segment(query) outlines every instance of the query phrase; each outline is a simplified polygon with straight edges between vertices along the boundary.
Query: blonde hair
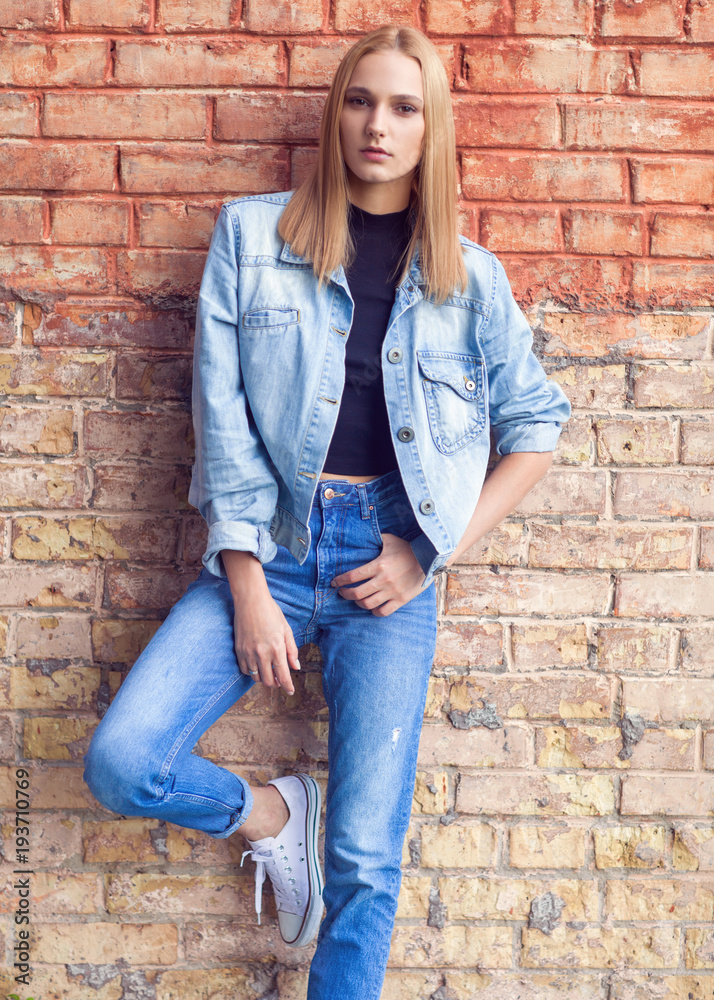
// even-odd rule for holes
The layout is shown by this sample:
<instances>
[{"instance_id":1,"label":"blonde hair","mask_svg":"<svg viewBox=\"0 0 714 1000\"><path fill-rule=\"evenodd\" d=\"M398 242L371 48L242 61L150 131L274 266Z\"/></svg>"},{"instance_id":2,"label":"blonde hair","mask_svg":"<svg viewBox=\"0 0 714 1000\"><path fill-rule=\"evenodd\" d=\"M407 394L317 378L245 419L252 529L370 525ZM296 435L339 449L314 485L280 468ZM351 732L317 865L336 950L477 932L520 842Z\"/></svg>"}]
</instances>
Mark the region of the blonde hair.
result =
<instances>
[{"instance_id":1,"label":"blonde hair","mask_svg":"<svg viewBox=\"0 0 714 1000\"><path fill-rule=\"evenodd\" d=\"M423 33L412 27L384 26L364 36L346 54L337 68L322 115L319 151L316 165L311 176L299 187L284 210L279 223L279 233L295 253L310 260L321 285L340 264L348 264L353 251L348 229L349 183L340 142L340 120L347 88L355 67L363 56L372 52L395 50L417 60L422 70L425 129L422 155L414 176L412 203L414 214L413 235L405 253L400 279L404 279L416 247L419 243L419 264L425 284L425 295L441 303L459 286L463 291L466 281L463 251L458 239L455 134L448 80L435 47Z\"/></svg>"}]
</instances>

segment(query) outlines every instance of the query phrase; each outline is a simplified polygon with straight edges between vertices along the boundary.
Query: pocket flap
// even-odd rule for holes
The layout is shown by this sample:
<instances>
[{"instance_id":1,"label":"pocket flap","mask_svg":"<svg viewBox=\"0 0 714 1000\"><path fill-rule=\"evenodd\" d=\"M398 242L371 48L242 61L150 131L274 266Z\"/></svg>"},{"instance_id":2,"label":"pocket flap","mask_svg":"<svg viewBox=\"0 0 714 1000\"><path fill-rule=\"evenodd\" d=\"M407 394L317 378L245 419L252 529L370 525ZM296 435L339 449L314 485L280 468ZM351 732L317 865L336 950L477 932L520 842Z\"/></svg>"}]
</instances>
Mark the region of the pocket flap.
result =
<instances>
[{"instance_id":1,"label":"pocket flap","mask_svg":"<svg viewBox=\"0 0 714 1000\"><path fill-rule=\"evenodd\" d=\"M299 309L285 308L270 308L254 309L244 313L242 321L243 326L249 328L263 328L280 327L298 323L300 316Z\"/></svg>"},{"instance_id":2,"label":"pocket flap","mask_svg":"<svg viewBox=\"0 0 714 1000\"><path fill-rule=\"evenodd\" d=\"M423 375L431 381L447 384L464 399L475 400L482 396L484 388L484 363L482 358L471 355L441 352L417 351L418 364Z\"/></svg>"}]
</instances>

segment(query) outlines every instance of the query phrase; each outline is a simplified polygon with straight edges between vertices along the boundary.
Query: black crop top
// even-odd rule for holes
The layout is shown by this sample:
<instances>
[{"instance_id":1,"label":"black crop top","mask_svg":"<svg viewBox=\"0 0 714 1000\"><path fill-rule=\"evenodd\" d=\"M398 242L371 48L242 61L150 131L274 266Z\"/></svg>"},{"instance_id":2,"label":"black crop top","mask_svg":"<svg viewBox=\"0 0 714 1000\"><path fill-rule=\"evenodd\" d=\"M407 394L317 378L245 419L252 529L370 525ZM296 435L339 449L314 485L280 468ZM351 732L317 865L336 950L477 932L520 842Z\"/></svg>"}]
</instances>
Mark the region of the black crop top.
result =
<instances>
[{"instance_id":1,"label":"black crop top","mask_svg":"<svg viewBox=\"0 0 714 1000\"><path fill-rule=\"evenodd\" d=\"M395 296L395 289L401 270L396 268L411 238L410 210L380 215L368 213L352 205L350 212L350 231L356 250L354 260L346 272L347 282L355 305L352 325L346 342L345 383L336 425L324 466L325 472L346 475L380 475L398 468L391 436L382 381L381 350Z\"/></svg>"}]
</instances>

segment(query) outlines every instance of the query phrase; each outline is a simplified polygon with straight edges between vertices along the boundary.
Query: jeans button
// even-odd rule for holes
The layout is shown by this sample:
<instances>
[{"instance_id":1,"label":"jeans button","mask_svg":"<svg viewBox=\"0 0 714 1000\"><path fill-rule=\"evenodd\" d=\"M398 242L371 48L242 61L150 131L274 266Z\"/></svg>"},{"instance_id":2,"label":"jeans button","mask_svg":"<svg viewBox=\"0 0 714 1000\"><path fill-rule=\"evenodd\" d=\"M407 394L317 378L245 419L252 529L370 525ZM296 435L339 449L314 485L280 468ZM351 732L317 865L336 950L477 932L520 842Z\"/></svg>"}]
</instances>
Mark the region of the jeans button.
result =
<instances>
[{"instance_id":1,"label":"jeans button","mask_svg":"<svg viewBox=\"0 0 714 1000\"><path fill-rule=\"evenodd\" d=\"M420 503L420 511L424 514L430 514L434 512L435 506L433 500L429 498L427 498Z\"/></svg>"},{"instance_id":2,"label":"jeans button","mask_svg":"<svg viewBox=\"0 0 714 1000\"><path fill-rule=\"evenodd\" d=\"M333 489L328 487L324 491L324 497L327 499L332 499L335 495L334 491Z\"/></svg>"},{"instance_id":3,"label":"jeans button","mask_svg":"<svg viewBox=\"0 0 714 1000\"><path fill-rule=\"evenodd\" d=\"M466 380L465 386L468 391L472 391L476 388L476 384L474 380L470 379Z\"/></svg>"},{"instance_id":4,"label":"jeans button","mask_svg":"<svg viewBox=\"0 0 714 1000\"><path fill-rule=\"evenodd\" d=\"M408 426L403 426L405 427L400 428L397 434L399 440L403 442L409 442L413 440L414 436L414 432L412 428Z\"/></svg>"},{"instance_id":5,"label":"jeans button","mask_svg":"<svg viewBox=\"0 0 714 1000\"><path fill-rule=\"evenodd\" d=\"M395 364L400 362L402 360L403 354L402 350L399 348L392 348L388 353L387 357L390 362Z\"/></svg>"}]
</instances>

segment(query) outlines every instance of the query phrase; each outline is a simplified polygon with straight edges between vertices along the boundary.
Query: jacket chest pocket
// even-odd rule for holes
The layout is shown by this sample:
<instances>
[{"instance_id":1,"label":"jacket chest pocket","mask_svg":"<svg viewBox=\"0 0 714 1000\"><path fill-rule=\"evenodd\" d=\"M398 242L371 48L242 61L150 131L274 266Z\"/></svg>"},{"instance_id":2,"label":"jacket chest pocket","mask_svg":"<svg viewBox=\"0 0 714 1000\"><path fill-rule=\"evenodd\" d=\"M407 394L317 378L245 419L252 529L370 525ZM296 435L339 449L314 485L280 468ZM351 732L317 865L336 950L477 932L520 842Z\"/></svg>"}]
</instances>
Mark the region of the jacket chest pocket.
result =
<instances>
[{"instance_id":1,"label":"jacket chest pocket","mask_svg":"<svg viewBox=\"0 0 714 1000\"><path fill-rule=\"evenodd\" d=\"M482 433L486 425L485 373L483 359L473 355L426 351L417 351L417 358L422 377L422 382L431 433L437 448L443 453L449 455L463 447Z\"/></svg>"},{"instance_id":2,"label":"jacket chest pocket","mask_svg":"<svg viewBox=\"0 0 714 1000\"><path fill-rule=\"evenodd\" d=\"M255 335L263 333L268 334L279 334L285 331L288 326L298 324L300 320L300 310L287 307L270 308L257 308L245 312L242 317L242 325L245 330Z\"/></svg>"}]
</instances>

